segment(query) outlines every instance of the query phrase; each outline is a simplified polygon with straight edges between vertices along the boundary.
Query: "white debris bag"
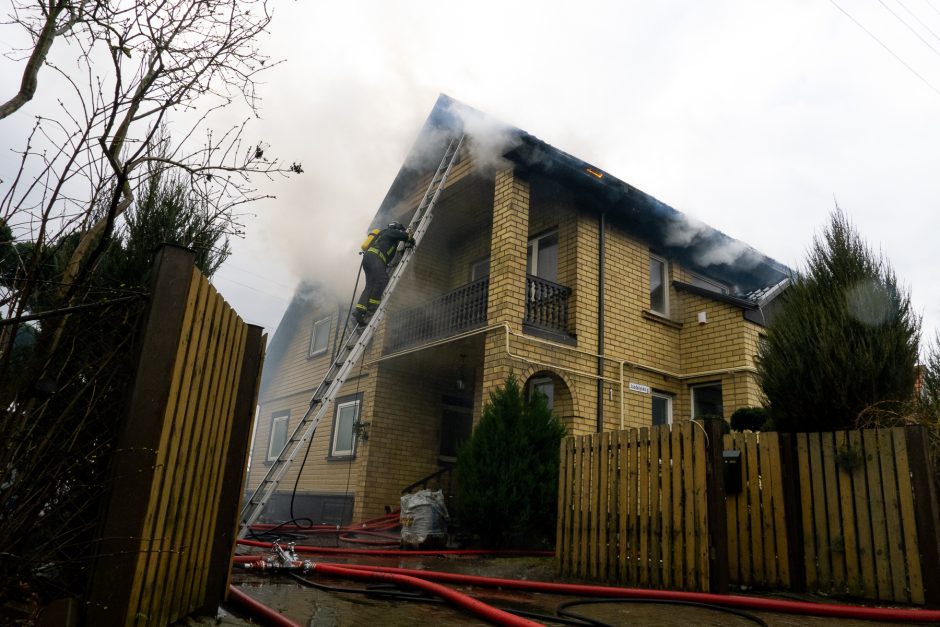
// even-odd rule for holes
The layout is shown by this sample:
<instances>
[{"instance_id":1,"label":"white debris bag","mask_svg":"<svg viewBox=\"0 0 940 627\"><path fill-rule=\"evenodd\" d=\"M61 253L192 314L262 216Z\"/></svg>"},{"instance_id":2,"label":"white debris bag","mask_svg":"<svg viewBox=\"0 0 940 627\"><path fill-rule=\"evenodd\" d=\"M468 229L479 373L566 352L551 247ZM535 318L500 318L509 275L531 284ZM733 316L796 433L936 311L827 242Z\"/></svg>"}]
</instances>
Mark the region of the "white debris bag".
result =
<instances>
[{"instance_id":1,"label":"white debris bag","mask_svg":"<svg viewBox=\"0 0 940 627\"><path fill-rule=\"evenodd\" d=\"M439 490L435 492L426 489L415 493L402 496L401 501L400 519L402 527L401 532L401 545L406 548L433 547L441 547L446 545L447 537L447 521L449 517L444 501L443 491Z\"/></svg>"}]
</instances>

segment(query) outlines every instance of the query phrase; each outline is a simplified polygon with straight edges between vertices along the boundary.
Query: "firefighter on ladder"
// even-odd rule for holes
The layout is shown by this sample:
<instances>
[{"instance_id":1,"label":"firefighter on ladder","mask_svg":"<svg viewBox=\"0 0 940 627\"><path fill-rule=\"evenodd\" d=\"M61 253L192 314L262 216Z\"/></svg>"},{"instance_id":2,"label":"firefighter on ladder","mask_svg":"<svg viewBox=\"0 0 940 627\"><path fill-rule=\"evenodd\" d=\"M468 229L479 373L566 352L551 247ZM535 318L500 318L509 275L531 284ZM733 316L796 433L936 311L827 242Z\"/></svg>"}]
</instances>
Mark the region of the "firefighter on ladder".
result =
<instances>
[{"instance_id":1,"label":"firefighter on ladder","mask_svg":"<svg viewBox=\"0 0 940 627\"><path fill-rule=\"evenodd\" d=\"M388 274L388 268L395 256L399 242L405 242L406 249L414 246L414 240L412 236L401 223L393 222L377 233L371 232L364 245L362 266L365 274L365 286L356 306L353 315L359 326L364 326L378 307L383 293L389 279Z\"/></svg>"}]
</instances>

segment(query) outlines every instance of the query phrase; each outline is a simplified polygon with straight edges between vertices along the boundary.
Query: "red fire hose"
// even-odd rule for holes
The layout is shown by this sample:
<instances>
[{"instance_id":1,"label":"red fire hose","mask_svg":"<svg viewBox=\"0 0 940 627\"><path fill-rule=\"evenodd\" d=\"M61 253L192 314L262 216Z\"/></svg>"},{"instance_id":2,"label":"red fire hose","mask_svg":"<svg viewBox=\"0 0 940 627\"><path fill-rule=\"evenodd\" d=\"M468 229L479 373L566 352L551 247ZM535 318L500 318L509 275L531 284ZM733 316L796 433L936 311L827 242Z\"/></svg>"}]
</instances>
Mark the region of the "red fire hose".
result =
<instances>
[{"instance_id":1,"label":"red fire hose","mask_svg":"<svg viewBox=\"0 0 940 627\"><path fill-rule=\"evenodd\" d=\"M262 623L276 627L300 627L302 626L249 596L233 585L229 585L228 601L235 605L239 606L252 616L260 619Z\"/></svg>"},{"instance_id":2,"label":"red fire hose","mask_svg":"<svg viewBox=\"0 0 940 627\"><path fill-rule=\"evenodd\" d=\"M326 575L367 581L384 582L407 585L433 594L463 609L484 619L502 626L517 627L541 627L540 624L504 611L481 602L469 596L433 582L411 576L400 574L349 568L331 564L315 563L310 570Z\"/></svg>"},{"instance_id":3,"label":"red fire hose","mask_svg":"<svg viewBox=\"0 0 940 627\"><path fill-rule=\"evenodd\" d=\"M376 566L345 564L344 569L398 574L440 582L490 587L498 587L535 592L594 597L619 598L642 598L696 602L751 610L865 620L902 622L940 622L940 610L932 610L897 608L878 608L830 604L704 593L556 583L465 575L432 571Z\"/></svg>"},{"instance_id":4,"label":"red fire hose","mask_svg":"<svg viewBox=\"0 0 940 627\"><path fill-rule=\"evenodd\" d=\"M421 580L427 583L438 582L469 586L494 587L524 591L589 597L649 599L667 601L683 601L749 610L850 619L899 622L940 623L940 610L896 608L879 608L818 603L705 593L557 583L458 574L424 570L352 564L341 565L314 563L310 569L323 574L345 577L362 578L363 573L404 577L408 580L382 579L415 585L414 580ZM262 562L262 557L257 555L236 556L235 563L246 564ZM436 589L426 589L443 597L442 591L460 594L439 585ZM480 606L499 611L474 600L477 610L458 602L454 602L476 613ZM502 619L490 618L498 624L518 624L503 623Z\"/></svg>"},{"instance_id":5,"label":"red fire hose","mask_svg":"<svg viewBox=\"0 0 940 627\"><path fill-rule=\"evenodd\" d=\"M426 551L418 550L351 549L330 547L304 546L298 545L293 548L297 553L383 556L478 556L491 555L516 556L549 557L554 556L554 551L475 550L430 550ZM238 541L239 545L264 548L271 548L273 543L243 539Z\"/></svg>"}]
</instances>

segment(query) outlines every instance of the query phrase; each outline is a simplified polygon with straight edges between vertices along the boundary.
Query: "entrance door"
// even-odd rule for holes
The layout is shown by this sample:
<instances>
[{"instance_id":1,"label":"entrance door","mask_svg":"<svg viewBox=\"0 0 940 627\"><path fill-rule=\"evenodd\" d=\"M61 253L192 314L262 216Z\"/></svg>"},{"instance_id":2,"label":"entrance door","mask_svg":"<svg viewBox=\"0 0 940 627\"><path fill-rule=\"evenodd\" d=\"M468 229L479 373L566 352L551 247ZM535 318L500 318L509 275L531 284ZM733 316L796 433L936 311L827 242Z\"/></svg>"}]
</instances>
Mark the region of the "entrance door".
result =
<instances>
[{"instance_id":1,"label":"entrance door","mask_svg":"<svg viewBox=\"0 0 940 627\"><path fill-rule=\"evenodd\" d=\"M470 437L472 430L472 400L468 398L449 396L444 395L442 399L442 406L440 438L439 462L452 463L456 462L457 454L460 445Z\"/></svg>"}]
</instances>

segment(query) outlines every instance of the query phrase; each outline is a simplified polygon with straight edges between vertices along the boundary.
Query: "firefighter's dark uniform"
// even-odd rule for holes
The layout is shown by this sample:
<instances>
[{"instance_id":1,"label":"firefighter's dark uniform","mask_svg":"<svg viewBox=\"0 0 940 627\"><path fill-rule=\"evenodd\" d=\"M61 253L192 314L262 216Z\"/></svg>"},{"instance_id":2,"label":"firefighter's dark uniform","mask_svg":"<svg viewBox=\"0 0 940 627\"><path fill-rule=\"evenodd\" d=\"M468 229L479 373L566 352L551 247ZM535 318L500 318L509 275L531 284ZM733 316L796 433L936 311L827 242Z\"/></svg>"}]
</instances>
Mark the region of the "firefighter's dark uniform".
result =
<instances>
[{"instance_id":1,"label":"firefighter's dark uniform","mask_svg":"<svg viewBox=\"0 0 940 627\"><path fill-rule=\"evenodd\" d=\"M395 255L398 244L403 241L409 244L413 244L414 240L402 225L394 224L384 229L376 236L371 245L364 253L362 265L365 275L365 287L359 299L354 312L354 317L360 325L365 323L377 309L388 280L387 268Z\"/></svg>"}]
</instances>

